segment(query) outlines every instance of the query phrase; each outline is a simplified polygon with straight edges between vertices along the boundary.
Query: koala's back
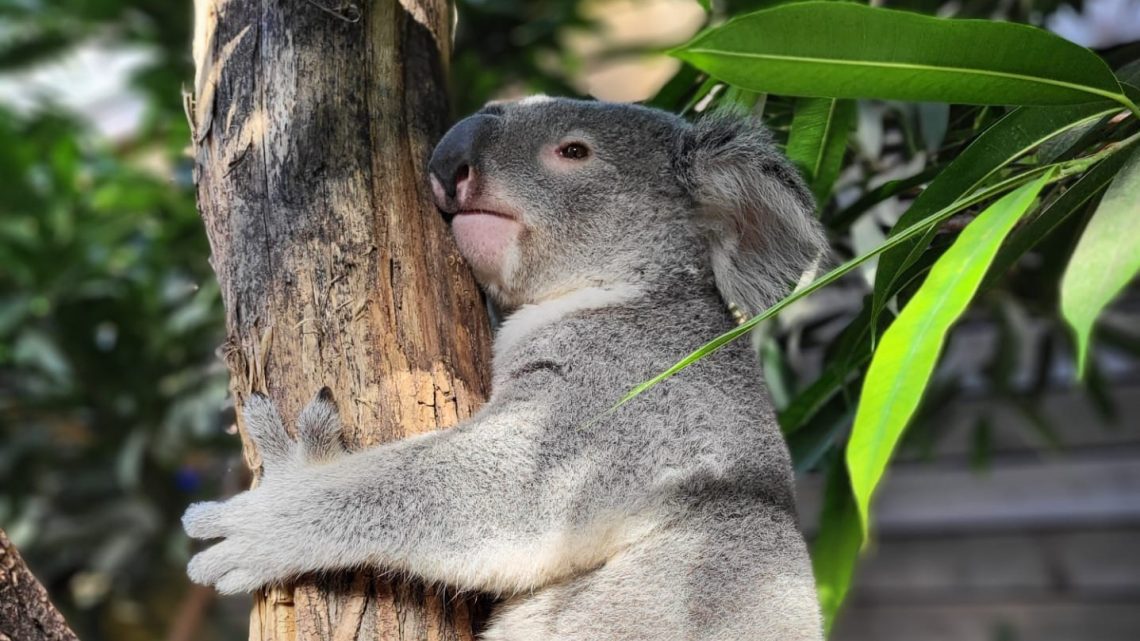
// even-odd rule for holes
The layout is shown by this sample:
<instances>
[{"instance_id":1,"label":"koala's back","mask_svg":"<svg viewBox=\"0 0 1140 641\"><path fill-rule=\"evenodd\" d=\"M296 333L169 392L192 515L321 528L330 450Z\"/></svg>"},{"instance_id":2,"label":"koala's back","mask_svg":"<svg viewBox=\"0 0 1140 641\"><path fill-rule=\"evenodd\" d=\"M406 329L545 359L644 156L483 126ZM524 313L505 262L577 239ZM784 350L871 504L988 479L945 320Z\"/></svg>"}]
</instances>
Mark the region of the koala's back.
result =
<instances>
[{"instance_id":1,"label":"koala's back","mask_svg":"<svg viewBox=\"0 0 1140 641\"><path fill-rule=\"evenodd\" d=\"M721 302L712 295L660 304L587 311L535 332L510 358L496 364L496 394L545 399L563 416L540 449L560 450L555 458L563 461L572 504L593 503L584 513L598 513L598 501L618 515L630 515L637 530L603 566L515 599L501 611L484 637L490 641L692 639L724 641L740 639L820 640L818 608L808 556L796 522L790 461L750 347L738 342L703 360L609 415L604 412L632 386L660 372L707 339L732 327Z\"/></svg>"}]
</instances>

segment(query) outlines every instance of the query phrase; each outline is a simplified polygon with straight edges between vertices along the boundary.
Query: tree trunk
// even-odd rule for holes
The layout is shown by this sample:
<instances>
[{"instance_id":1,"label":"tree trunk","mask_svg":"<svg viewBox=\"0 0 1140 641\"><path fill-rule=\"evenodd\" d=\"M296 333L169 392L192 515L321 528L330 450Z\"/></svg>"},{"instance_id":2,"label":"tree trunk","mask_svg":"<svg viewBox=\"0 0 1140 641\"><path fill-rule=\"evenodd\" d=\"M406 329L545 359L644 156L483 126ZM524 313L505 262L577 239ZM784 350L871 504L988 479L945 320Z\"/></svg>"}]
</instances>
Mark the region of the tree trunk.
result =
<instances>
[{"instance_id":1,"label":"tree trunk","mask_svg":"<svg viewBox=\"0 0 1140 641\"><path fill-rule=\"evenodd\" d=\"M481 366L489 361L489 331L481 298L431 201L424 170L431 146L443 132L448 114L444 80L450 45L450 6L443 0L196 0L195 54L197 69L194 99L188 103L195 145L197 194L225 304L228 336L224 352L237 409L253 390L268 393L288 419L323 385L331 387L343 418L345 442L354 449L453 425L470 414L485 398L488 385ZM381 581L369 574L308 580L256 596L249 638L256 640L472 639L471 604L414 583ZM240 426L247 463L256 471L260 460Z\"/></svg>"},{"instance_id":2,"label":"tree trunk","mask_svg":"<svg viewBox=\"0 0 1140 641\"><path fill-rule=\"evenodd\" d=\"M76 641L77 637L52 603L45 589L35 578L4 531L0 528L0 641Z\"/></svg>"}]
</instances>

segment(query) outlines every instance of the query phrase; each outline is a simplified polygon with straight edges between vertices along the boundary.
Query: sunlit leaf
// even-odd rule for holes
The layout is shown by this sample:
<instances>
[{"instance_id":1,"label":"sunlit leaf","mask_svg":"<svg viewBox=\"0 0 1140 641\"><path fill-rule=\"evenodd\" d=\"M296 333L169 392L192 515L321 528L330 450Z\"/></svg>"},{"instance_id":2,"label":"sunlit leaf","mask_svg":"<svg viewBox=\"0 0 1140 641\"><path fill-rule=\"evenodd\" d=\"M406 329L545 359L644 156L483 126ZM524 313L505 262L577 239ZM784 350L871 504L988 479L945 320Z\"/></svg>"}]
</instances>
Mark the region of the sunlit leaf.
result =
<instances>
[{"instance_id":1,"label":"sunlit leaf","mask_svg":"<svg viewBox=\"0 0 1140 641\"><path fill-rule=\"evenodd\" d=\"M918 407L949 329L968 305L1005 237L1030 206L1051 176L1047 175L1006 195L985 210L965 228L951 247L937 261L925 281L884 334L868 368L847 450L846 459L864 530L868 527L870 501L903 430Z\"/></svg>"}]
</instances>

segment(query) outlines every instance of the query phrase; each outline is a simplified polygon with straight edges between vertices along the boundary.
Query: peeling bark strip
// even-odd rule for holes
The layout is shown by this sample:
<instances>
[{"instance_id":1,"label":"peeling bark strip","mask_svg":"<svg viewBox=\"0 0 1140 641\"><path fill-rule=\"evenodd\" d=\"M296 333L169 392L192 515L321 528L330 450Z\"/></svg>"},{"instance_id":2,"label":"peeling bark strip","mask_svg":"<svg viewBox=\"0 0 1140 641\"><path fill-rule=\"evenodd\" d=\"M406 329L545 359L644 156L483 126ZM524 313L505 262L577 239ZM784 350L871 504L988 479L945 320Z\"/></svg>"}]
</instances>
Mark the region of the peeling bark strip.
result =
<instances>
[{"instance_id":1,"label":"peeling bark strip","mask_svg":"<svg viewBox=\"0 0 1140 641\"><path fill-rule=\"evenodd\" d=\"M450 15L447 0L197 0L194 52L197 68L194 97L188 104L195 146L198 203L212 247L211 263L222 287L229 336L223 353L231 372L231 390L239 407L251 391L267 392L289 418L324 384L332 388L343 419L346 444L358 448L452 425L471 414L488 393L482 365L489 362L489 331L478 292L431 203L423 171L431 146L443 132L448 114L443 79L450 46ZM251 640L455 640L471 638L470 604L411 583L348 575L312 581L259 596L251 617ZM261 462L242 429L246 458L253 470Z\"/></svg>"},{"instance_id":2,"label":"peeling bark strip","mask_svg":"<svg viewBox=\"0 0 1140 641\"><path fill-rule=\"evenodd\" d=\"M46 591L32 574L4 531L0 528L0 641L77 641L77 637L51 602Z\"/></svg>"}]
</instances>

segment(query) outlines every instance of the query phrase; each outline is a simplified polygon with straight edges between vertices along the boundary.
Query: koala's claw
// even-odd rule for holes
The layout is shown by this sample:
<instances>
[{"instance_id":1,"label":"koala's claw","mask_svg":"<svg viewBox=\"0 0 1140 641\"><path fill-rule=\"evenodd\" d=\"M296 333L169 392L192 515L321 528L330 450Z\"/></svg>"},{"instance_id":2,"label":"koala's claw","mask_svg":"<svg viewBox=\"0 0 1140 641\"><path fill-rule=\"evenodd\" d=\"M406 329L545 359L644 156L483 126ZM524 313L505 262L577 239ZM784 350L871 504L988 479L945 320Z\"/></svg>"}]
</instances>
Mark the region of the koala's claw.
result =
<instances>
[{"instance_id":1,"label":"koala's claw","mask_svg":"<svg viewBox=\"0 0 1140 641\"><path fill-rule=\"evenodd\" d=\"M317 395L303 410L298 418L297 426L304 459L310 461L325 461L344 453L341 437L341 428L335 403L330 389L324 386Z\"/></svg>"},{"instance_id":2,"label":"koala's claw","mask_svg":"<svg viewBox=\"0 0 1140 641\"><path fill-rule=\"evenodd\" d=\"M243 414L246 431L261 457L264 471L270 475L274 470L288 463L293 457L295 445L288 435L274 404L265 396L260 394L252 394L245 401Z\"/></svg>"}]
</instances>

